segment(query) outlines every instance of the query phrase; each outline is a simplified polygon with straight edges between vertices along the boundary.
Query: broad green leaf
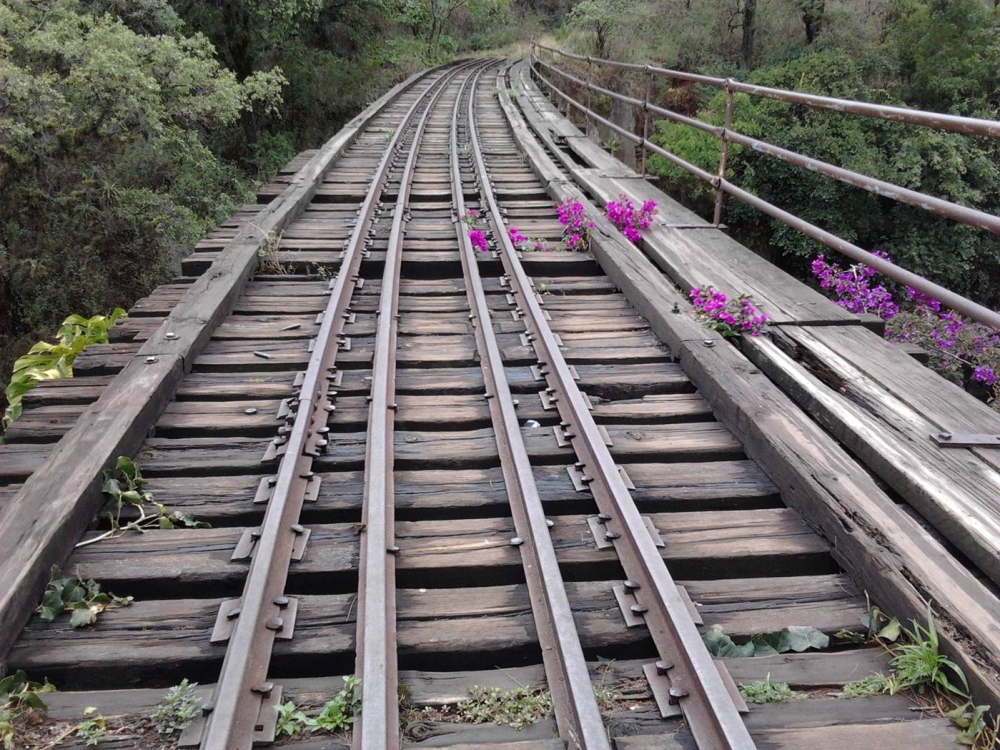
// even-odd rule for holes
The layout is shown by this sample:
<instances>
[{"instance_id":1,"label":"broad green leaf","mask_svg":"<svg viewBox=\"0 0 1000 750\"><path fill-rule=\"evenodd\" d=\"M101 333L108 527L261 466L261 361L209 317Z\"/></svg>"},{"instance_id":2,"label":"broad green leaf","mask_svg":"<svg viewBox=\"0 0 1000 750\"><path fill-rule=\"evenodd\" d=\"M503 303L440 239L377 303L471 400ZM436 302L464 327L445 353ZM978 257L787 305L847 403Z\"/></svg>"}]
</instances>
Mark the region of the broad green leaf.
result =
<instances>
[{"instance_id":1,"label":"broad green leaf","mask_svg":"<svg viewBox=\"0 0 1000 750\"><path fill-rule=\"evenodd\" d=\"M897 618L893 617L889 622L889 623L880 630L877 637L883 640L887 640L894 643L899 637L901 633L901 625Z\"/></svg>"},{"instance_id":2,"label":"broad green leaf","mask_svg":"<svg viewBox=\"0 0 1000 750\"><path fill-rule=\"evenodd\" d=\"M829 637L815 628L808 626L791 626L782 631L783 636L782 645L787 647L785 651L803 652L811 648L816 649L826 648L829 644Z\"/></svg>"},{"instance_id":3,"label":"broad green leaf","mask_svg":"<svg viewBox=\"0 0 1000 750\"><path fill-rule=\"evenodd\" d=\"M43 597L40 616L43 620L50 621L55 619L64 609L64 604L59 591L47 591Z\"/></svg>"},{"instance_id":4,"label":"broad green leaf","mask_svg":"<svg viewBox=\"0 0 1000 750\"><path fill-rule=\"evenodd\" d=\"M74 607L71 614L70 624L71 628L79 628L88 626L96 622L96 615L87 604L81 602Z\"/></svg>"}]
</instances>

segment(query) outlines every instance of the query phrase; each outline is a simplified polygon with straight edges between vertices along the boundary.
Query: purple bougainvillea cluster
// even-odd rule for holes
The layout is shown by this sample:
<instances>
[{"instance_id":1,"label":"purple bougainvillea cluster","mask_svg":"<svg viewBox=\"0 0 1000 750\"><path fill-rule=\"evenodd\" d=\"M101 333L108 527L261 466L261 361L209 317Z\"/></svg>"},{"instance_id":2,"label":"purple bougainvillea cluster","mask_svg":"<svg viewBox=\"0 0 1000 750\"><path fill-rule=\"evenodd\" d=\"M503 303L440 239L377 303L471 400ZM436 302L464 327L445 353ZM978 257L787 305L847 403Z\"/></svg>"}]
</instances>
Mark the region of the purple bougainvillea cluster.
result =
<instances>
[{"instance_id":1,"label":"purple bougainvillea cluster","mask_svg":"<svg viewBox=\"0 0 1000 750\"><path fill-rule=\"evenodd\" d=\"M623 233L633 244L637 244L642 238L641 231L649 228L656 213L658 203L653 200L645 201L638 210L632 202L625 196L621 194L618 201L610 201L606 207L606 214L611 223Z\"/></svg>"},{"instance_id":2,"label":"purple bougainvillea cluster","mask_svg":"<svg viewBox=\"0 0 1000 750\"><path fill-rule=\"evenodd\" d=\"M475 209L468 209L466 213L460 216L459 220L469 228L469 235L470 241L473 247L481 252L488 252L490 248L484 230L485 222Z\"/></svg>"},{"instance_id":3,"label":"purple bougainvillea cluster","mask_svg":"<svg viewBox=\"0 0 1000 750\"><path fill-rule=\"evenodd\" d=\"M965 387L976 384L990 388L990 403L996 409L1000 409L998 374L1000 370L1000 333L986 326L974 322L943 307L939 301L910 287L905 287L905 303L898 304L891 293L883 284L875 284L876 270L862 264L851 266L845 270L820 255L812 262L812 270L822 288L829 293L837 304L855 313L872 312L887 321L886 338L893 341L918 345L929 353L929 366L948 379ZM890 261L888 254L877 252L879 257Z\"/></svg>"},{"instance_id":4,"label":"purple bougainvillea cluster","mask_svg":"<svg viewBox=\"0 0 1000 750\"><path fill-rule=\"evenodd\" d=\"M734 300L729 300L725 294L711 286L692 288L690 294L696 317L709 327L718 331L727 337L735 337L742 333L746 333L752 336L758 336L768 321L768 316L759 311L749 295L742 295Z\"/></svg>"},{"instance_id":5,"label":"purple bougainvillea cluster","mask_svg":"<svg viewBox=\"0 0 1000 750\"><path fill-rule=\"evenodd\" d=\"M850 266L845 270L837 263L831 263L821 254L814 259L811 265L812 271L819 281L820 287L834 295L834 301L840 306L854 313L873 313L888 321L899 312L899 307L893 300L892 294L881 284L873 285L873 280L877 273L873 268L860 264ZM874 254L888 261L890 256L877 250Z\"/></svg>"},{"instance_id":6,"label":"purple bougainvillea cluster","mask_svg":"<svg viewBox=\"0 0 1000 750\"><path fill-rule=\"evenodd\" d=\"M559 222L563 227L563 243L566 249L572 251L587 251L590 247L591 231L594 227L594 223L587 218L583 203L567 198L556 206Z\"/></svg>"},{"instance_id":7,"label":"purple bougainvillea cluster","mask_svg":"<svg viewBox=\"0 0 1000 750\"><path fill-rule=\"evenodd\" d=\"M563 249L571 251L586 251L590 248L591 231L595 224L587 218L584 205L578 202L568 198L555 206L559 222L563 228L562 241L561 246L553 247L541 239L528 237L523 234L515 227L509 227L508 236L513 246L518 250L549 251L556 249Z\"/></svg>"}]
</instances>

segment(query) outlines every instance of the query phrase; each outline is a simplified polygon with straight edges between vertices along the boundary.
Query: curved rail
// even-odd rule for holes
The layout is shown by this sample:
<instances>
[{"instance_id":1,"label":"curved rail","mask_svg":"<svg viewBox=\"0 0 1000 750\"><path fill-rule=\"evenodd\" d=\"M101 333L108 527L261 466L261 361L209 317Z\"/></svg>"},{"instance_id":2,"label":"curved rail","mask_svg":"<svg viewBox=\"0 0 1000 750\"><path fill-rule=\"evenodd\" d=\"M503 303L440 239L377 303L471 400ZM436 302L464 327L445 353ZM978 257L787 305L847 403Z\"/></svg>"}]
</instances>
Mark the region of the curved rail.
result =
<instances>
[{"instance_id":1,"label":"curved rail","mask_svg":"<svg viewBox=\"0 0 1000 750\"><path fill-rule=\"evenodd\" d=\"M549 688L553 698L559 735L581 750L611 750L589 674L545 514L521 431L500 348L493 325L468 228L461 218L466 212L458 149L459 115L466 85L456 100L452 117L450 146L451 180L456 212L459 250L481 366L486 386L485 392L500 458L502 472L517 536L510 542L517 545L520 552ZM473 106L480 70L472 82L466 124L469 134L474 129ZM480 185L488 185L480 173ZM482 159L476 143L476 155Z\"/></svg>"},{"instance_id":2,"label":"curved rail","mask_svg":"<svg viewBox=\"0 0 1000 750\"><path fill-rule=\"evenodd\" d=\"M719 174L712 174L638 135L612 122L578 101L559 87L539 71L536 65L554 71L601 93L610 93L633 104L648 106L648 102L632 99L585 83L544 62L532 57L532 73L555 94L569 105L647 151L657 154L695 177L716 187L720 195L725 193L856 261L868 265L889 278L918 290L959 313L1000 331L1000 313L990 309L886 260L763 199L739 187L724 177L724 148L721 155ZM851 172L844 181L854 185L856 179L872 180L866 176ZM841 169L813 160L807 160L821 174L818 163L833 170ZM717 202L715 226L719 223L721 203ZM690 118L676 117L675 121L691 125ZM989 224L1000 226L1000 220L991 216ZM974 210L961 207L963 216ZM929 204L917 206L932 211ZM950 218L961 220L957 215L945 214ZM781 149L785 157L792 153ZM887 183L880 184L892 188L898 188ZM776 152L771 156L784 157ZM796 158L805 159L799 155L793 154ZM767 153L763 147L757 150ZM877 188L877 180L871 186ZM747 143L755 142L746 138Z\"/></svg>"},{"instance_id":3,"label":"curved rail","mask_svg":"<svg viewBox=\"0 0 1000 750\"><path fill-rule=\"evenodd\" d=\"M518 303L516 311L524 316L529 341L537 354L539 373L545 377L549 401L554 403L562 420L556 430L576 451L583 483L589 486L601 512L597 519L605 529L605 538L613 543L628 579L623 586L637 602L631 610L644 619L661 659L646 672L651 681L666 677L670 702L679 707L700 748L715 750L751 750L755 747L720 672L705 646L680 591L666 567L577 384L512 243L505 230L501 209L493 192L476 129L475 100L471 100L468 112L473 157L481 188L494 227L507 280Z\"/></svg>"},{"instance_id":4,"label":"curved rail","mask_svg":"<svg viewBox=\"0 0 1000 750\"><path fill-rule=\"evenodd\" d=\"M356 287L366 239L396 151L404 133L421 107L438 95L450 79L461 70L460 66L439 77L410 107L386 149L362 207L335 281L331 285L331 294L301 388L292 403L290 432L274 441L284 453L273 484L261 528L256 533L251 565L241 599L223 603L219 620L235 621L223 665L211 702L202 709L208 714L200 742L201 750L250 750L254 742L260 714L280 702L281 688L267 681L270 656L276 637L293 629L297 602L283 593L295 549L307 539L308 531L298 523L304 499L316 480L311 469L313 461L326 446L327 416L333 407L330 386L335 377L338 351L345 342L343 332L352 296Z\"/></svg>"},{"instance_id":5,"label":"curved rail","mask_svg":"<svg viewBox=\"0 0 1000 750\"><path fill-rule=\"evenodd\" d=\"M432 110L451 79L468 65L452 70L444 84L435 91L415 127L410 148L401 177L393 213L378 311L365 463L357 625L357 675L360 679L363 702L360 716L354 727L353 747L365 750L394 750L400 746L396 641L395 555L394 518L393 444L395 411L395 386L400 274L404 228L420 144Z\"/></svg>"}]
</instances>

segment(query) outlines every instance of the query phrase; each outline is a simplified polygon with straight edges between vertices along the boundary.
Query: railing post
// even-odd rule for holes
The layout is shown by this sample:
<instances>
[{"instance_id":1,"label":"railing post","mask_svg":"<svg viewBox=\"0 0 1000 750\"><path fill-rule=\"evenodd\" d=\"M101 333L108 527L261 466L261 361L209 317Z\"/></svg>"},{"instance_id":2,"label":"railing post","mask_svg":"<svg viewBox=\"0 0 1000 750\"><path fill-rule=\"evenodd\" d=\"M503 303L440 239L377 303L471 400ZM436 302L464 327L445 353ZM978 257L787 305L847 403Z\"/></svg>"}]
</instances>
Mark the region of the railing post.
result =
<instances>
[{"instance_id":1,"label":"railing post","mask_svg":"<svg viewBox=\"0 0 1000 750\"><path fill-rule=\"evenodd\" d=\"M649 106L652 93L653 77L649 64L646 64L645 69L647 75L645 96L643 102L644 121L643 126L643 141L641 145L642 153L641 175L645 177L647 173L647 142L649 135Z\"/></svg>"},{"instance_id":2,"label":"railing post","mask_svg":"<svg viewBox=\"0 0 1000 750\"><path fill-rule=\"evenodd\" d=\"M717 228L721 223L724 198L724 192L722 188L722 182L725 178L725 173L727 162L729 146L729 131L731 127L734 102L734 96L731 84L731 79L727 79L725 87L726 91L726 105L720 150L719 165L717 174L719 182L716 193L713 223Z\"/></svg>"},{"instance_id":3,"label":"railing post","mask_svg":"<svg viewBox=\"0 0 1000 750\"><path fill-rule=\"evenodd\" d=\"M591 138L594 126L590 113L592 109L591 104L591 90L590 85L592 81L592 58L588 54L587 59L587 73L586 80L588 85L586 89L586 109L588 110L586 116L586 134Z\"/></svg>"}]
</instances>

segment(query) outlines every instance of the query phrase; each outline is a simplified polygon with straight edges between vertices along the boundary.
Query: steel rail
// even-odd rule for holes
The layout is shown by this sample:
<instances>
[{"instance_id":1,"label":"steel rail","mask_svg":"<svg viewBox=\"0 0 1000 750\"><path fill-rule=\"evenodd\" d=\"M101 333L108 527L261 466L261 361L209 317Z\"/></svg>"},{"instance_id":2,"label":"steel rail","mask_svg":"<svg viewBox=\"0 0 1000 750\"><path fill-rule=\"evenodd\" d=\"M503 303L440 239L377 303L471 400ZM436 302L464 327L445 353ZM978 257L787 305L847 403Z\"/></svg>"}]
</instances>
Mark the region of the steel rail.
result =
<instances>
[{"instance_id":1,"label":"steel rail","mask_svg":"<svg viewBox=\"0 0 1000 750\"><path fill-rule=\"evenodd\" d=\"M602 514L598 517L605 525L628 579L626 586L634 595L661 659L655 668L669 679L671 700L676 700L698 745L703 750L750 750L755 747L725 682L705 646L685 602L658 551L566 361L510 239L504 228L503 216L490 184L475 125L475 101L469 109L470 140L483 194L496 230L497 242L502 245L501 259L539 361L539 372L545 377L562 420L560 426L579 459L579 466Z\"/></svg>"},{"instance_id":2,"label":"steel rail","mask_svg":"<svg viewBox=\"0 0 1000 750\"><path fill-rule=\"evenodd\" d=\"M362 700L360 715L354 726L353 747L363 750L397 750L401 743L399 723L395 580L394 493L393 461L394 457L395 386L399 291L405 222L409 220L408 203L422 138L433 108L453 78L477 63L469 63L453 70L444 77L445 83L434 92L413 130L412 142L401 176L393 212L378 309L366 448L360 558L356 652L356 676L360 679Z\"/></svg>"},{"instance_id":3,"label":"steel rail","mask_svg":"<svg viewBox=\"0 0 1000 750\"><path fill-rule=\"evenodd\" d=\"M534 75L554 93L582 113L629 140L661 156L680 168L756 209L856 261L872 267L884 275L900 283L911 287L937 300L951 309L992 328L1000 331L1000 313L994 311L867 251L858 246L784 210L722 178L686 161L680 157L614 123L584 106L535 69Z\"/></svg>"},{"instance_id":4,"label":"steel rail","mask_svg":"<svg viewBox=\"0 0 1000 750\"><path fill-rule=\"evenodd\" d=\"M653 104L647 100L638 99L592 84L538 58L534 58L533 62L587 89L620 101L663 116L673 122L685 125L714 136L725 142L735 143L807 170L865 190L874 194L916 207L1000 235L1000 217L982 211L928 195L811 157L806 156L760 139L752 138L732 129L710 124ZM640 142L645 153L649 142L645 137Z\"/></svg>"},{"instance_id":5,"label":"steel rail","mask_svg":"<svg viewBox=\"0 0 1000 750\"><path fill-rule=\"evenodd\" d=\"M692 82L814 108L915 125L965 134L1000 138L1000 121L938 113L904 107L876 104L805 93L751 84L732 79L690 73L644 64L628 63L570 53L533 42L534 47L571 59L622 69L650 73L654 75Z\"/></svg>"},{"instance_id":6,"label":"steel rail","mask_svg":"<svg viewBox=\"0 0 1000 750\"><path fill-rule=\"evenodd\" d=\"M511 541L520 553L549 689L552 695L559 734L571 748L582 750L611 750L596 698L551 537L550 526L544 511L520 428L515 402L507 378L468 227L461 219L467 212L464 195L458 146L460 111L466 89L471 87L469 117L482 69L470 81L466 81L456 100L452 116L450 147L451 178L456 212L456 231L459 242L459 250L481 366L486 386L485 390L516 535ZM469 131L473 127L471 119L466 124Z\"/></svg>"},{"instance_id":7,"label":"steel rail","mask_svg":"<svg viewBox=\"0 0 1000 750\"><path fill-rule=\"evenodd\" d=\"M276 635L292 629L291 614L298 603L284 594L293 551L300 537L308 532L297 523L312 474L313 459L325 445L328 411L332 409L330 383L335 378L336 362L352 295L357 285L364 244L401 135L427 97L455 73L451 70L432 82L408 110L378 165L342 260L307 369L295 403L293 420L254 549L241 600L219 616L235 621L220 674L211 701L202 707L206 718L199 743L202 750L251 750L266 698L273 703L280 695L280 688L267 681L269 663Z\"/></svg>"}]
</instances>

